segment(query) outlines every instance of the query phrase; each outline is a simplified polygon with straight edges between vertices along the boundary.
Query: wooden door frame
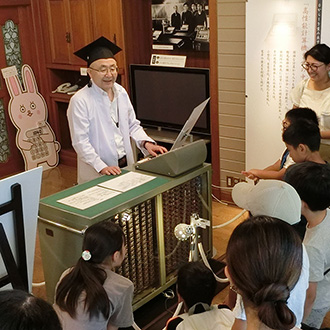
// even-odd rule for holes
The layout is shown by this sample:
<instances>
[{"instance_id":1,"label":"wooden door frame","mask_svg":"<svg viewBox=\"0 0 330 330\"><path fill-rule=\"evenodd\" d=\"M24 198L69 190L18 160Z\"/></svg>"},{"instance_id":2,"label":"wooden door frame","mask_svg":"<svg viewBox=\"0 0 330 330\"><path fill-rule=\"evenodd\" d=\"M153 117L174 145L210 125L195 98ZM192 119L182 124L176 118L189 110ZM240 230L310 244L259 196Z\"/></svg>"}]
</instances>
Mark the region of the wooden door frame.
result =
<instances>
[{"instance_id":1,"label":"wooden door frame","mask_svg":"<svg viewBox=\"0 0 330 330\"><path fill-rule=\"evenodd\" d=\"M212 192L216 197L220 199L221 195L220 184L220 158L219 147L220 149L219 140L219 127L218 96L218 39L217 12L217 0L209 0L209 8L210 30L210 91L211 100L210 98L211 119L210 117L211 125L211 143L212 165L212 171L213 169L212 178Z\"/></svg>"}]
</instances>

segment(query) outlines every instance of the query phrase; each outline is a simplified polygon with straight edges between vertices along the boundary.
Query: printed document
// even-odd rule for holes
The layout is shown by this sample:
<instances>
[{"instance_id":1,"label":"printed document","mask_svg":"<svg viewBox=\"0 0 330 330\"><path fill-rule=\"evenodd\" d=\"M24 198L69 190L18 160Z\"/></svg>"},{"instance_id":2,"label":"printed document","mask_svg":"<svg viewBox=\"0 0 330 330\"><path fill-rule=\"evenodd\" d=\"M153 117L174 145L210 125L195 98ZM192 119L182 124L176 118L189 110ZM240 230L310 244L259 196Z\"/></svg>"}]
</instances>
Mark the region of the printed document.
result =
<instances>
[{"instance_id":1,"label":"printed document","mask_svg":"<svg viewBox=\"0 0 330 330\"><path fill-rule=\"evenodd\" d=\"M82 210L84 210L88 208L98 204L129 190L135 188L156 178L157 177L134 172L130 172L108 180L95 186L59 200L57 202Z\"/></svg>"}]
</instances>

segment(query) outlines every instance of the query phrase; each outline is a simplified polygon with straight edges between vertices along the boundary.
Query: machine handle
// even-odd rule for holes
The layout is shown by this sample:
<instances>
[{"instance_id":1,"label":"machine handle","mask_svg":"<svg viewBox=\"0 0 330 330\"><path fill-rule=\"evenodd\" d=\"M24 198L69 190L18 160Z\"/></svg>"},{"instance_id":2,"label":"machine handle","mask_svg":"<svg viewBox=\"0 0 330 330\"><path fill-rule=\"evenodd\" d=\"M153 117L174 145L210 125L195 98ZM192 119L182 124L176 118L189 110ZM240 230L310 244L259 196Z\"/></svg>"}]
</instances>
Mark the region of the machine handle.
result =
<instances>
[{"instance_id":1,"label":"machine handle","mask_svg":"<svg viewBox=\"0 0 330 330\"><path fill-rule=\"evenodd\" d=\"M75 233L83 236L85 232L88 227L89 226L85 226L84 229L80 230L78 230L74 228L58 223L44 218L39 216L38 215L38 219L48 224L64 229L73 233Z\"/></svg>"}]
</instances>

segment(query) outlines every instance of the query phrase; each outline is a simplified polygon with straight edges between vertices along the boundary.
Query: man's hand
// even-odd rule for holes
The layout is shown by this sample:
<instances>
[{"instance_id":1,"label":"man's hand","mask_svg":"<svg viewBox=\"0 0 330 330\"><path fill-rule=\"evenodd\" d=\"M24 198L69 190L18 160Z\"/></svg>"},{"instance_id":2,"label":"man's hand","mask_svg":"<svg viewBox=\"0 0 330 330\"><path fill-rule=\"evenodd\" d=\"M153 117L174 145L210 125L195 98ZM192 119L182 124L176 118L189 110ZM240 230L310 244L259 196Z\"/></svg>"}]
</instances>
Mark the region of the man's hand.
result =
<instances>
[{"instance_id":1,"label":"man's hand","mask_svg":"<svg viewBox=\"0 0 330 330\"><path fill-rule=\"evenodd\" d=\"M151 156L157 156L157 154L163 154L167 152L167 149L164 147L157 145L154 144L148 141L146 143L145 141L144 148L148 151Z\"/></svg>"},{"instance_id":2,"label":"man's hand","mask_svg":"<svg viewBox=\"0 0 330 330\"><path fill-rule=\"evenodd\" d=\"M121 169L117 166L110 166L103 168L100 172L100 174L107 175L117 175L121 173Z\"/></svg>"}]
</instances>

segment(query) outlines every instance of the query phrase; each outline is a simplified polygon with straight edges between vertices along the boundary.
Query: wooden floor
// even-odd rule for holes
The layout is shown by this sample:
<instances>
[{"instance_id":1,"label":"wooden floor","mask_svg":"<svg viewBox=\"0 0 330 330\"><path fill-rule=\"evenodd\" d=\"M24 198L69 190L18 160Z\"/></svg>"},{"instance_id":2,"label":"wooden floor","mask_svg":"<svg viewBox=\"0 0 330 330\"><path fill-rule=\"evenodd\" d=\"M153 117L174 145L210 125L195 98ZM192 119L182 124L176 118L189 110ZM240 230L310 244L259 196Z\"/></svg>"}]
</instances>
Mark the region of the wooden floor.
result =
<instances>
[{"instance_id":1,"label":"wooden floor","mask_svg":"<svg viewBox=\"0 0 330 330\"><path fill-rule=\"evenodd\" d=\"M44 171L43 175L41 191L41 198L45 197L67 188L71 187L76 184L76 169L70 166L60 165L53 169ZM213 230L213 235L214 257L218 258L224 255L229 237L234 228L246 217L246 212L245 214L232 223L221 228L217 228ZM234 206L224 204L214 201L212 204L213 222L213 226L221 225L232 219L234 217L241 213L242 210ZM37 236L33 281L33 282L40 285L33 286L33 293L41 298L46 299L45 286L41 284L44 280L44 276L42 268L42 263L40 251L38 235ZM222 303L227 295L228 294L229 286L227 288L221 291L214 299L214 303ZM324 320L323 327L330 327L330 311Z\"/></svg>"}]
</instances>

